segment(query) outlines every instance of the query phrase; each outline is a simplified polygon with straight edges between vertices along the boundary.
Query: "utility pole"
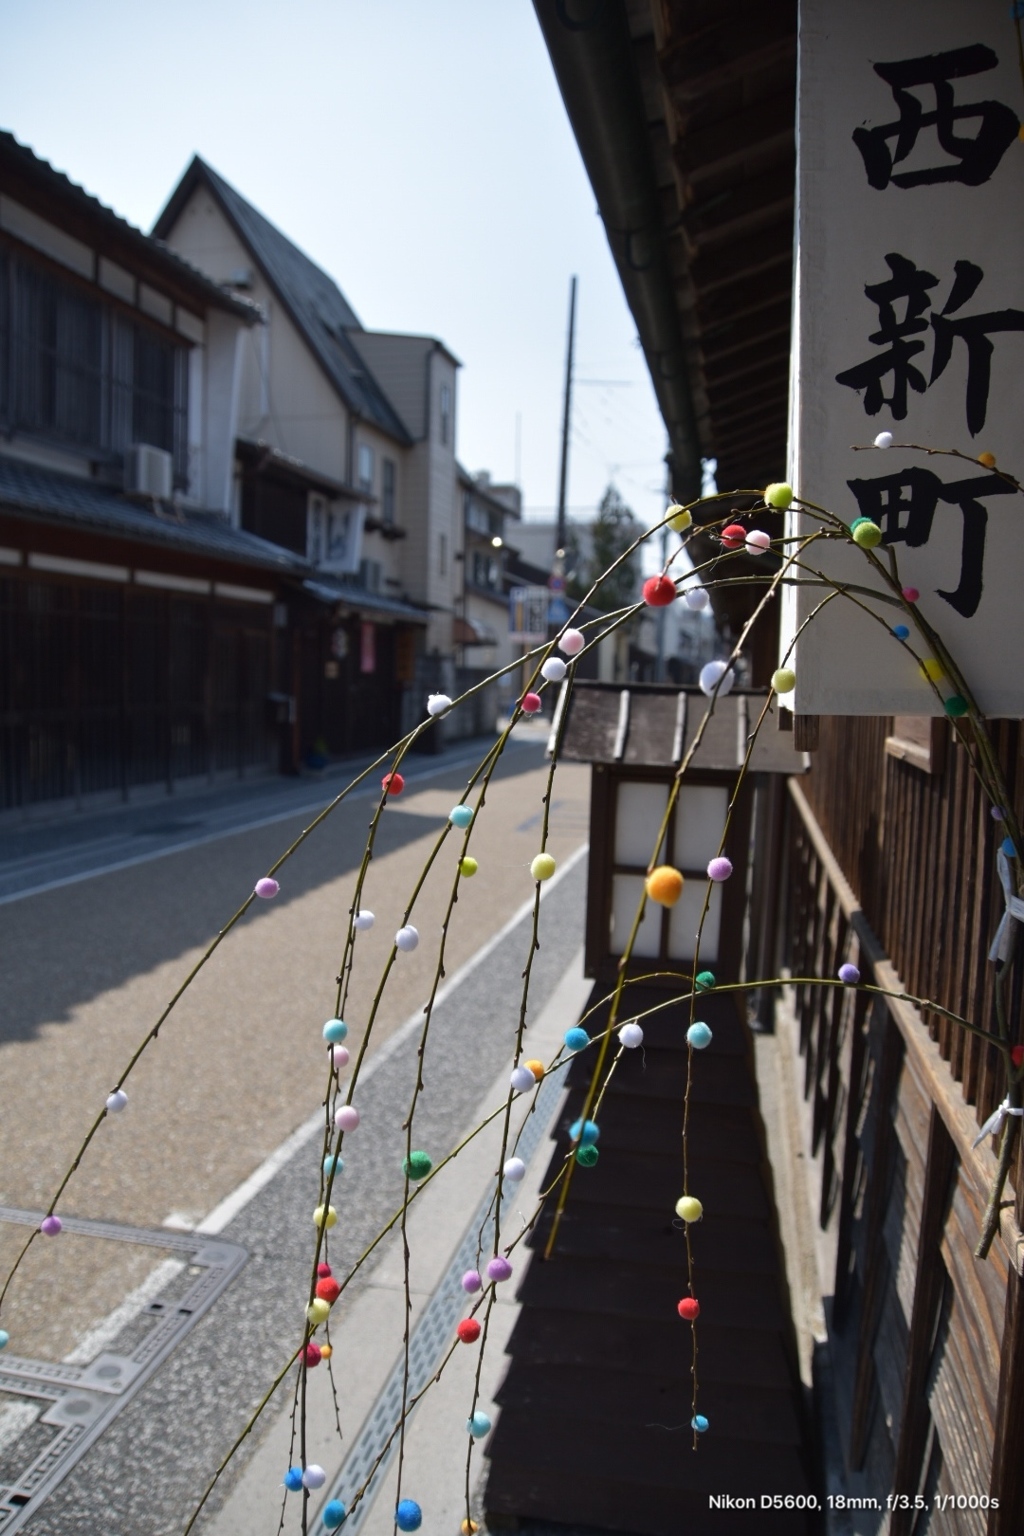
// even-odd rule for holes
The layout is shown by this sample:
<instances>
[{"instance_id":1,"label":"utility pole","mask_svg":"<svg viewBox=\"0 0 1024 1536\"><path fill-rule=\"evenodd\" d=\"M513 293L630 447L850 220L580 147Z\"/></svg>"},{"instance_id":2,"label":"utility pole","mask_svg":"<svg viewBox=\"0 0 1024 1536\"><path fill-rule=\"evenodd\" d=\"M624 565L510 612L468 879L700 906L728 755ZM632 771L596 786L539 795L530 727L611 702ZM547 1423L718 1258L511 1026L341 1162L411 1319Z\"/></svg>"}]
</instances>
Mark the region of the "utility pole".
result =
<instances>
[{"instance_id":1,"label":"utility pole","mask_svg":"<svg viewBox=\"0 0 1024 1536\"><path fill-rule=\"evenodd\" d=\"M560 470L555 551L564 550L566 537L566 506L569 436L574 346L575 313L577 282L575 274L571 279L567 352L562 429Z\"/></svg>"}]
</instances>

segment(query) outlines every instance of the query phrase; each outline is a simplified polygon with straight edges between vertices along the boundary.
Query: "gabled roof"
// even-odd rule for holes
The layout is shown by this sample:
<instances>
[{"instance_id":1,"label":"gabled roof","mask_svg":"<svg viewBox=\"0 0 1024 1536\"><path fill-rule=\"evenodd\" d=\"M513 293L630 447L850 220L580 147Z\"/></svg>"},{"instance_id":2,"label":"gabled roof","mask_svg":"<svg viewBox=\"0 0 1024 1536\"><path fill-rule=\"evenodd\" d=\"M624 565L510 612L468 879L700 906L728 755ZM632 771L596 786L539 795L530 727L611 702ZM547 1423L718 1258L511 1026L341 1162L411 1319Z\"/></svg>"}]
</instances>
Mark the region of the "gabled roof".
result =
<instances>
[{"instance_id":1,"label":"gabled roof","mask_svg":"<svg viewBox=\"0 0 1024 1536\"><path fill-rule=\"evenodd\" d=\"M195 156L154 224L153 235L166 240L196 188L206 186L292 320L347 408L402 443L411 442L408 430L346 332L361 332L362 325L333 278L317 265L200 157Z\"/></svg>"},{"instance_id":2,"label":"gabled roof","mask_svg":"<svg viewBox=\"0 0 1024 1536\"><path fill-rule=\"evenodd\" d=\"M191 300L195 308L217 307L252 322L257 315L250 301L231 295L162 241L141 231L16 139L11 132L0 130L0 189L103 254L116 255L137 274L170 288L176 299Z\"/></svg>"}]
</instances>

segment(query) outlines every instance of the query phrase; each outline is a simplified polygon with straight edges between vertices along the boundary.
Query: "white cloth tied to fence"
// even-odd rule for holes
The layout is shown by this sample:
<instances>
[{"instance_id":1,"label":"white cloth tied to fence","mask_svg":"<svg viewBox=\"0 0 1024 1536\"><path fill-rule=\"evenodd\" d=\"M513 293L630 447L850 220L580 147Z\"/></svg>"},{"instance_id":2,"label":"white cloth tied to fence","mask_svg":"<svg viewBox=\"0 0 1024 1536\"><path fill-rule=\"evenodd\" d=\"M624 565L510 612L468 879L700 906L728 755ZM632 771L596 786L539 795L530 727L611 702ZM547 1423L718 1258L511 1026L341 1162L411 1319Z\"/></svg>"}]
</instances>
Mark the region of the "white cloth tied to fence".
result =
<instances>
[{"instance_id":1,"label":"white cloth tied to fence","mask_svg":"<svg viewBox=\"0 0 1024 1536\"><path fill-rule=\"evenodd\" d=\"M995 962L1005 962L1009 955L1013 934L1010 920L1024 924L1024 900L1014 894L1009 859L1000 847L997 856L997 868L1004 895L1005 909L988 955L989 960Z\"/></svg>"},{"instance_id":2,"label":"white cloth tied to fence","mask_svg":"<svg viewBox=\"0 0 1024 1536\"><path fill-rule=\"evenodd\" d=\"M998 1135L1008 1116L1024 1117L1024 1107L1011 1106L1008 1096L984 1123L973 1143L975 1149L989 1134Z\"/></svg>"}]
</instances>

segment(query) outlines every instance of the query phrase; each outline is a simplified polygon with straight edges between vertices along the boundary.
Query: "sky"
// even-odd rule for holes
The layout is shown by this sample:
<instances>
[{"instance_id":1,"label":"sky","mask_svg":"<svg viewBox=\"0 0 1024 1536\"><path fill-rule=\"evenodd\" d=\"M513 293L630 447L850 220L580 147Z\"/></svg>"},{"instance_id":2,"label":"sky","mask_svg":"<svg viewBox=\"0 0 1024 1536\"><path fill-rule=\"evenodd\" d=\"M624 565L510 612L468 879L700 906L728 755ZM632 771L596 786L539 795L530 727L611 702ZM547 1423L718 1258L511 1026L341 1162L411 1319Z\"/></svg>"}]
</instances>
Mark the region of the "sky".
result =
<instances>
[{"instance_id":1,"label":"sky","mask_svg":"<svg viewBox=\"0 0 1024 1536\"><path fill-rule=\"evenodd\" d=\"M333 276L367 328L434 334L460 358L457 452L469 470L488 469L499 482L519 478L529 516L552 516L556 499L570 276L578 275L576 370L568 498L571 516L591 515L610 480L644 521L655 522L664 508L666 432L530 0L250 0L179 0L174 4L120 0L0 0L0 125L130 221L148 230L195 151Z\"/></svg>"}]
</instances>

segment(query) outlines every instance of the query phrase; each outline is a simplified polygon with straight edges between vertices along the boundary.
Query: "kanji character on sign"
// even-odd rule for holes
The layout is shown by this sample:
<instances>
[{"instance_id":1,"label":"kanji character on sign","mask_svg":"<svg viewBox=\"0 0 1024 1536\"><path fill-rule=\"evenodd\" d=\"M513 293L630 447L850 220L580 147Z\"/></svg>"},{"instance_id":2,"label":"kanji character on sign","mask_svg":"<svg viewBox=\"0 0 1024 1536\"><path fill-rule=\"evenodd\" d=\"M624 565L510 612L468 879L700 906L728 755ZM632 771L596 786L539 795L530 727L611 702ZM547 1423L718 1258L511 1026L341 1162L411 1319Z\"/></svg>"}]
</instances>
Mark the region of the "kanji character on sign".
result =
<instances>
[{"instance_id":1,"label":"kanji character on sign","mask_svg":"<svg viewBox=\"0 0 1024 1536\"><path fill-rule=\"evenodd\" d=\"M926 316L938 278L897 252L885 256L892 275L888 281L864 286L865 295L879 307L879 329L867 339L885 351L836 375L836 382L864 393L864 411L873 417L886 405L898 422L907 416L908 389L921 394L943 374L951 359L954 340L962 339L967 349L966 424L972 437L985 425L991 381L992 333L1024 330L1024 311L1008 308L951 319L973 296L984 276L982 269L969 260L954 263L954 280L942 311ZM912 360L925 351L925 341L916 338L932 329L935 340L930 374L928 380ZM891 391L887 396L882 382L891 377Z\"/></svg>"},{"instance_id":2,"label":"kanji character on sign","mask_svg":"<svg viewBox=\"0 0 1024 1536\"><path fill-rule=\"evenodd\" d=\"M952 81L988 71L998 65L997 55L987 46L977 44L942 53L896 62L874 64L875 72L891 87L900 116L897 121L872 128L857 127L851 135L862 156L870 186L881 190L891 185L904 189L936 183L956 182L978 187L991 177L1007 148L1016 138L1021 124L1011 107L992 99L957 105ZM909 172L895 170L914 150L922 130L934 128L939 146L953 160ZM935 110L927 111L913 91L919 86L934 89ZM975 133L962 136L955 129L973 120L977 125Z\"/></svg>"},{"instance_id":3,"label":"kanji character on sign","mask_svg":"<svg viewBox=\"0 0 1024 1536\"><path fill-rule=\"evenodd\" d=\"M945 484L936 473L920 467L911 467L893 475L847 481L862 514L881 525L886 544L904 543L912 549L928 543L939 502L959 507L963 520L960 559L960 578L955 591L936 589L938 594L966 619L976 614L983 592L983 569L988 513L981 499L995 495L1014 494L1014 487L997 474L980 475Z\"/></svg>"}]
</instances>

